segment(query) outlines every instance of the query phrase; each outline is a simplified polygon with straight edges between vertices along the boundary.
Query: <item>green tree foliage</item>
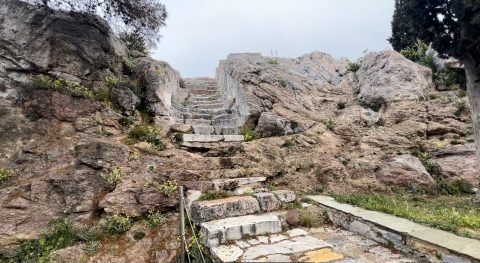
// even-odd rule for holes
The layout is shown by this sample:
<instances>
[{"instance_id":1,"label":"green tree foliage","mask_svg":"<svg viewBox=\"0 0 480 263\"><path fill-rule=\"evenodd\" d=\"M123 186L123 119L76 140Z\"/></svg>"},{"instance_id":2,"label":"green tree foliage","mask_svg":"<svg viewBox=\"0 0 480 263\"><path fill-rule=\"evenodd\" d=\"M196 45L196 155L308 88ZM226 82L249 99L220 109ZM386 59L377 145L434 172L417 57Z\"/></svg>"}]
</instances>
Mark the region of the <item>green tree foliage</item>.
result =
<instances>
[{"instance_id":1,"label":"green tree foliage","mask_svg":"<svg viewBox=\"0 0 480 263\"><path fill-rule=\"evenodd\" d=\"M81 12L89 14L93 14L101 16L109 21L115 28L131 33L135 33L136 36L140 36L148 41L152 45L159 40L159 29L164 26L167 16L166 7L157 0L24 0L28 2L41 5L54 9L59 9L67 11Z\"/></svg>"}]
</instances>

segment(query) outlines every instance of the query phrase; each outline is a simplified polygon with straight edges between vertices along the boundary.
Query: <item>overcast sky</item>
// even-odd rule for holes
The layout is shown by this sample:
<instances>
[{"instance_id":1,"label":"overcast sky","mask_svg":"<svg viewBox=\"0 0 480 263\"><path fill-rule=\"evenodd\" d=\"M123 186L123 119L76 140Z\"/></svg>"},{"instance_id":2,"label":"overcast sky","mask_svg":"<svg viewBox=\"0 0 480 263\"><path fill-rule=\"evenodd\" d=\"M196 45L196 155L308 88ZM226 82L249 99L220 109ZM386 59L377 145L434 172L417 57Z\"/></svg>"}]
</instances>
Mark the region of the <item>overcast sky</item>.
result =
<instances>
[{"instance_id":1,"label":"overcast sky","mask_svg":"<svg viewBox=\"0 0 480 263\"><path fill-rule=\"evenodd\" d=\"M219 60L224 59L230 53L257 52L270 56L271 50L278 50L278 57L297 57L313 51L323 51L331 54L338 58L343 57L355 59L361 56L366 49L373 51L383 50L391 47L386 40L390 34L390 23L393 13L394 0L232 0L163 0L169 13L166 27L161 30L162 39L157 49L153 51L153 57L168 62L185 77L209 76L213 77Z\"/></svg>"}]
</instances>

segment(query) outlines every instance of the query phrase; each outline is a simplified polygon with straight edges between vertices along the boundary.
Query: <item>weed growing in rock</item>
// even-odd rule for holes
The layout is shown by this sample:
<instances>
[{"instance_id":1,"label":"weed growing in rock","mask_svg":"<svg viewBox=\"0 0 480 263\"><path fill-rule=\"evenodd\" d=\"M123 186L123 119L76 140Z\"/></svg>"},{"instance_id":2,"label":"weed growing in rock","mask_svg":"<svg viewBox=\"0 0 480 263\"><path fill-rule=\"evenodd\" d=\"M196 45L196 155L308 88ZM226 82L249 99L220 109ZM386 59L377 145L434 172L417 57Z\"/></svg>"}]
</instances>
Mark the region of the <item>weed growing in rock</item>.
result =
<instances>
[{"instance_id":1,"label":"weed growing in rock","mask_svg":"<svg viewBox=\"0 0 480 263\"><path fill-rule=\"evenodd\" d=\"M82 85L76 82L65 80L56 79L46 76L38 75L33 78L31 83L30 88L42 89L56 91L68 95L75 97L81 97L90 99L94 99L96 97L94 93L89 89Z\"/></svg>"},{"instance_id":2,"label":"weed growing in rock","mask_svg":"<svg viewBox=\"0 0 480 263\"><path fill-rule=\"evenodd\" d=\"M434 162L430 160L429 160L424 163L425 168L430 175L434 176L434 178L438 178L442 176L442 170L440 166Z\"/></svg>"},{"instance_id":3,"label":"weed growing in rock","mask_svg":"<svg viewBox=\"0 0 480 263\"><path fill-rule=\"evenodd\" d=\"M111 171L109 174L101 173L101 176L110 184L114 186L122 182L122 171L120 167L117 167Z\"/></svg>"},{"instance_id":4,"label":"weed growing in rock","mask_svg":"<svg viewBox=\"0 0 480 263\"><path fill-rule=\"evenodd\" d=\"M122 234L129 230L132 226L133 224L133 220L131 216L127 215L121 215L117 213L110 217L108 218L105 224L105 232L110 235L117 235Z\"/></svg>"},{"instance_id":5,"label":"weed growing in rock","mask_svg":"<svg viewBox=\"0 0 480 263\"><path fill-rule=\"evenodd\" d=\"M23 242L18 249L14 258L8 259L10 260L6 262L50 262L50 253L56 250L68 247L74 245L78 240L73 223L70 219L61 218L50 222L39 238L41 239Z\"/></svg>"},{"instance_id":6,"label":"weed growing in rock","mask_svg":"<svg viewBox=\"0 0 480 263\"><path fill-rule=\"evenodd\" d=\"M138 241L143 239L146 235L145 233L141 231L138 231L134 233L133 238L134 240Z\"/></svg>"},{"instance_id":7,"label":"weed growing in rock","mask_svg":"<svg viewBox=\"0 0 480 263\"><path fill-rule=\"evenodd\" d=\"M8 180L13 177L14 173L12 170L4 169L5 168L0 168L0 184L7 181Z\"/></svg>"},{"instance_id":8,"label":"weed growing in rock","mask_svg":"<svg viewBox=\"0 0 480 263\"><path fill-rule=\"evenodd\" d=\"M232 195L230 193L223 191L209 190L203 193L202 194L199 199L200 201L213 200L219 199L226 198L230 197Z\"/></svg>"},{"instance_id":9,"label":"weed growing in rock","mask_svg":"<svg viewBox=\"0 0 480 263\"><path fill-rule=\"evenodd\" d=\"M461 98L466 97L467 94L465 90L461 89L460 88L457 92L457 96Z\"/></svg>"},{"instance_id":10,"label":"weed growing in rock","mask_svg":"<svg viewBox=\"0 0 480 263\"><path fill-rule=\"evenodd\" d=\"M155 181L149 181L145 183L145 186L148 187L153 187L155 188L166 196L168 197L172 197L177 191L178 187L177 182L168 180L161 184Z\"/></svg>"},{"instance_id":11,"label":"weed growing in rock","mask_svg":"<svg viewBox=\"0 0 480 263\"><path fill-rule=\"evenodd\" d=\"M359 63L355 62L349 62L347 65L347 71L355 73L356 72L361 68L359 67L361 67Z\"/></svg>"},{"instance_id":12,"label":"weed growing in rock","mask_svg":"<svg viewBox=\"0 0 480 263\"><path fill-rule=\"evenodd\" d=\"M436 191L438 194L449 195L457 195L472 194L476 193L474 192L472 184L464 179L461 179L450 182L445 180L441 179L437 181L436 187Z\"/></svg>"},{"instance_id":13,"label":"weed growing in rock","mask_svg":"<svg viewBox=\"0 0 480 263\"><path fill-rule=\"evenodd\" d=\"M290 139L286 139L284 143L283 142L282 147L290 147L294 146L296 142L294 141L296 140Z\"/></svg>"},{"instance_id":14,"label":"weed growing in rock","mask_svg":"<svg viewBox=\"0 0 480 263\"><path fill-rule=\"evenodd\" d=\"M136 126L130 131L129 136L139 141L147 142L151 144L154 148L156 150L160 151L165 150L165 146L163 142L160 137L160 131L156 128L149 125L141 124L143 125L138 125Z\"/></svg>"},{"instance_id":15,"label":"weed growing in rock","mask_svg":"<svg viewBox=\"0 0 480 263\"><path fill-rule=\"evenodd\" d=\"M119 118L118 121L119 124L124 127L127 128L134 124L134 118L132 117L127 116L123 116Z\"/></svg>"},{"instance_id":16,"label":"weed growing in rock","mask_svg":"<svg viewBox=\"0 0 480 263\"><path fill-rule=\"evenodd\" d=\"M150 210L146 216L144 220L145 224L150 228L156 228L165 218L163 214L161 212L157 211Z\"/></svg>"},{"instance_id":17,"label":"weed growing in rock","mask_svg":"<svg viewBox=\"0 0 480 263\"><path fill-rule=\"evenodd\" d=\"M455 116L460 117L463 113L467 111L468 107L465 102L461 101L456 103L456 110L454 114Z\"/></svg>"},{"instance_id":18,"label":"weed growing in rock","mask_svg":"<svg viewBox=\"0 0 480 263\"><path fill-rule=\"evenodd\" d=\"M329 118L325 123L327 129L331 131L336 127L336 122L334 118Z\"/></svg>"}]
</instances>

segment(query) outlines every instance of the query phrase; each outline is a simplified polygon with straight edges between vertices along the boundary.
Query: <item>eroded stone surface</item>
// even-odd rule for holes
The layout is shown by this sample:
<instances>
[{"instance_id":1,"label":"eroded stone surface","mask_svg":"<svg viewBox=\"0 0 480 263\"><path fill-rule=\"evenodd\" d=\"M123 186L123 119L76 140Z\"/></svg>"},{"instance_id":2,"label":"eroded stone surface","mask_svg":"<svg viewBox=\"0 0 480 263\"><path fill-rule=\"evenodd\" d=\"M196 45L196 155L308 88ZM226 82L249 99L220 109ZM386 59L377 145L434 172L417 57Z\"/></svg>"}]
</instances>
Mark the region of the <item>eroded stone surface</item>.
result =
<instances>
[{"instance_id":1,"label":"eroded stone surface","mask_svg":"<svg viewBox=\"0 0 480 263\"><path fill-rule=\"evenodd\" d=\"M258 201L261 210L265 212L268 212L276 210L280 208L281 202L277 199L273 193L269 193L267 192L265 193L258 193L254 195Z\"/></svg>"},{"instance_id":2,"label":"eroded stone surface","mask_svg":"<svg viewBox=\"0 0 480 263\"><path fill-rule=\"evenodd\" d=\"M239 196L237 197L232 197L223 199L204 201L199 201L193 202L191 210L192 210L192 218L197 222L205 222L211 220L244 215L251 214L258 212L260 209L258 202L254 197L246 196Z\"/></svg>"},{"instance_id":3,"label":"eroded stone surface","mask_svg":"<svg viewBox=\"0 0 480 263\"><path fill-rule=\"evenodd\" d=\"M283 203L286 203L295 201L296 197L296 194L293 192L295 191L287 190L275 190L277 191L272 191L272 192L279 201Z\"/></svg>"},{"instance_id":4,"label":"eroded stone surface","mask_svg":"<svg viewBox=\"0 0 480 263\"><path fill-rule=\"evenodd\" d=\"M234 262L238 260L243 254L243 250L239 247L235 245L221 245L223 246L213 247L211 250L213 258L217 259L221 262Z\"/></svg>"}]
</instances>

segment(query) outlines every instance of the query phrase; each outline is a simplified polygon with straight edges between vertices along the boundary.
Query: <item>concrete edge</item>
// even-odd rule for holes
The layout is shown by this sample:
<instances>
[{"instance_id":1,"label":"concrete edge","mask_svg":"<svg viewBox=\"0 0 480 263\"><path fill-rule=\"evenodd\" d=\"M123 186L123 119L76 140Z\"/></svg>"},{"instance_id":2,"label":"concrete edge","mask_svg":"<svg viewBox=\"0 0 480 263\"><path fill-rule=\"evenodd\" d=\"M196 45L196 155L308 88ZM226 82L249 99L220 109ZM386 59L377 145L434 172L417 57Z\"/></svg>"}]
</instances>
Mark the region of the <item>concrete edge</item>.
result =
<instances>
[{"instance_id":1,"label":"concrete edge","mask_svg":"<svg viewBox=\"0 0 480 263\"><path fill-rule=\"evenodd\" d=\"M446 231L436 229L416 223L406 219L387 214L337 202L332 197L324 196L307 196L306 198L313 201L321 207L326 209L329 217L333 223L349 230L367 237L388 246L392 247L421 259L431 258L433 262L480 262L480 240L462 237ZM445 255L444 258L451 259L439 261L439 255ZM461 261L451 261L453 257L454 260L461 259Z\"/></svg>"}]
</instances>

